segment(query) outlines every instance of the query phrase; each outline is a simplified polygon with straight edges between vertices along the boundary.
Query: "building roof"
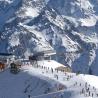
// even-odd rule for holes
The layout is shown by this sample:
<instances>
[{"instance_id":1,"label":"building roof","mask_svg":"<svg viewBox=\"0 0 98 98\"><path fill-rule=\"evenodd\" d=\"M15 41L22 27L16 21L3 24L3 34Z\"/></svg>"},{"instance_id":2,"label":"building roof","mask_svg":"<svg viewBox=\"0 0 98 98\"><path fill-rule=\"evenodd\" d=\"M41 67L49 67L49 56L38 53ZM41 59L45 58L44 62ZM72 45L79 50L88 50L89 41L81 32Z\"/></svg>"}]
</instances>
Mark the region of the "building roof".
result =
<instances>
[{"instance_id":1,"label":"building roof","mask_svg":"<svg viewBox=\"0 0 98 98\"><path fill-rule=\"evenodd\" d=\"M0 53L0 56L12 56L14 54L10 53Z\"/></svg>"},{"instance_id":2,"label":"building roof","mask_svg":"<svg viewBox=\"0 0 98 98\"><path fill-rule=\"evenodd\" d=\"M45 50L47 51L42 51L34 53L33 56L49 56L57 54L56 53L56 51L54 50Z\"/></svg>"}]
</instances>

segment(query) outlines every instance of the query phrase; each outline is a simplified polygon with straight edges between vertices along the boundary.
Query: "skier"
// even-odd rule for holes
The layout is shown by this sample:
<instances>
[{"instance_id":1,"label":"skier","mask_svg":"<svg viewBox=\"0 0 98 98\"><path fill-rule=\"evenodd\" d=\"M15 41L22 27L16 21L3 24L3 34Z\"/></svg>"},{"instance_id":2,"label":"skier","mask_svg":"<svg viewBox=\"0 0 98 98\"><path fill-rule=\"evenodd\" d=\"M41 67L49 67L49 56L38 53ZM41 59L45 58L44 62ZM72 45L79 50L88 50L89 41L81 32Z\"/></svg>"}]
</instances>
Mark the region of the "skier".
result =
<instances>
[{"instance_id":1,"label":"skier","mask_svg":"<svg viewBox=\"0 0 98 98\"><path fill-rule=\"evenodd\" d=\"M51 72L53 73L53 68L51 68Z\"/></svg>"},{"instance_id":2,"label":"skier","mask_svg":"<svg viewBox=\"0 0 98 98\"><path fill-rule=\"evenodd\" d=\"M28 94L28 98L31 98L30 94L29 96Z\"/></svg>"},{"instance_id":3,"label":"skier","mask_svg":"<svg viewBox=\"0 0 98 98\"><path fill-rule=\"evenodd\" d=\"M93 92L92 94L92 98L94 96Z\"/></svg>"},{"instance_id":4,"label":"skier","mask_svg":"<svg viewBox=\"0 0 98 98\"><path fill-rule=\"evenodd\" d=\"M63 98L63 95L61 94L60 98Z\"/></svg>"},{"instance_id":5,"label":"skier","mask_svg":"<svg viewBox=\"0 0 98 98\"><path fill-rule=\"evenodd\" d=\"M95 95L98 97L98 94Z\"/></svg>"},{"instance_id":6,"label":"skier","mask_svg":"<svg viewBox=\"0 0 98 98\"><path fill-rule=\"evenodd\" d=\"M90 91L88 92L89 94L90 97Z\"/></svg>"},{"instance_id":7,"label":"skier","mask_svg":"<svg viewBox=\"0 0 98 98\"><path fill-rule=\"evenodd\" d=\"M83 94L84 92L84 88L83 88L81 93Z\"/></svg>"},{"instance_id":8,"label":"skier","mask_svg":"<svg viewBox=\"0 0 98 98\"><path fill-rule=\"evenodd\" d=\"M58 81L58 75L56 75L57 79Z\"/></svg>"},{"instance_id":9,"label":"skier","mask_svg":"<svg viewBox=\"0 0 98 98\"><path fill-rule=\"evenodd\" d=\"M80 86L81 88L81 84L80 82Z\"/></svg>"}]
</instances>

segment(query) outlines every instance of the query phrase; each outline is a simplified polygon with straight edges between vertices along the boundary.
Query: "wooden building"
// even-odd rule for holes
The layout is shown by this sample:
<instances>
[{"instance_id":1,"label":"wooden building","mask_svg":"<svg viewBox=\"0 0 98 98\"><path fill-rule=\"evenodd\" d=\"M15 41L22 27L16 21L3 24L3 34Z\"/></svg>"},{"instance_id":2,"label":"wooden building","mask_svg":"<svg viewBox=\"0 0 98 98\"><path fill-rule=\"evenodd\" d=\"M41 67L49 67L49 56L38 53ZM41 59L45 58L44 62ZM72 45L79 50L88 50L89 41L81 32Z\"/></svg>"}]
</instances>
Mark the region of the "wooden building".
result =
<instances>
[{"instance_id":1,"label":"wooden building","mask_svg":"<svg viewBox=\"0 0 98 98\"><path fill-rule=\"evenodd\" d=\"M59 66L61 67L57 67L55 70L61 71L64 72L72 72L72 71L71 67L67 66Z\"/></svg>"}]
</instances>

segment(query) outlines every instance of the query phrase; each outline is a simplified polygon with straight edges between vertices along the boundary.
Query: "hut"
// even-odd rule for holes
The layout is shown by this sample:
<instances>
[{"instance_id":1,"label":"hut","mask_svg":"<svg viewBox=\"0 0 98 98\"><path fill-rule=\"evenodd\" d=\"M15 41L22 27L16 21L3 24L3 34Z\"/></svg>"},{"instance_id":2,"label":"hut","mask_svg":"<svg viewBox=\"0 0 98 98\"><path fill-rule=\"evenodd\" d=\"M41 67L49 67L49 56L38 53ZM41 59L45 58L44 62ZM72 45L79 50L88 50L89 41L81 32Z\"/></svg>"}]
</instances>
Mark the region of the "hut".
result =
<instances>
[{"instance_id":1,"label":"hut","mask_svg":"<svg viewBox=\"0 0 98 98\"><path fill-rule=\"evenodd\" d=\"M9 58L13 56L13 54L11 53L0 53L0 58L4 58L2 57Z\"/></svg>"},{"instance_id":2,"label":"hut","mask_svg":"<svg viewBox=\"0 0 98 98\"><path fill-rule=\"evenodd\" d=\"M11 59L15 57L14 56L12 53L0 53L0 62L8 64Z\"/></svg>"},{"instance_id":3,"label":"hut","mask_svg":"<svg viewBox=\"0 0 98 98\"><path fill-rule=\"evenodd\" d=\"M10 72L16 74L20 71L22 64L21 60L17 60L19 59L15 60L10 64Z\"/></svg>"},{"instance_id":4,"label":"hut","mask_svg":"<svg viewBox=\"0 0 98 98\"><path fill-rule=\"evenodd\" d=\"M55 69L56 70L64 72L72 72L72 71L71 67L67 66L60 66Z\"/></svg>"},{"instance_id":5,"label":"hut","mask_svg":"<svg viewBox=\"0 0 98 98\"><path fill-rule=\"evenodd\" d=\"M16 74L20 71L21 65L18 63L14 63L14 62L10 64L10 72L14 74Z\"/></svg>"}]
</instances>

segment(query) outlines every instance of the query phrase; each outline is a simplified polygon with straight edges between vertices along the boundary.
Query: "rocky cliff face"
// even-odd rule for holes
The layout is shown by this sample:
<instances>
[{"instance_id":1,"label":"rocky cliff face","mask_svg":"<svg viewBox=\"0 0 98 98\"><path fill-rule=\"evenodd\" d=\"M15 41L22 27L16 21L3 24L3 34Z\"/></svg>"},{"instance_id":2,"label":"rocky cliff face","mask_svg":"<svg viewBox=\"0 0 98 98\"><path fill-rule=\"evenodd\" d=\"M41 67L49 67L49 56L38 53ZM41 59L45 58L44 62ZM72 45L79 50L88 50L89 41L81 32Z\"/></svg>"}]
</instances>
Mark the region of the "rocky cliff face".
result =
<instances>
[{"instance_id":1,"label":"rocky cliff face","mask_svg":"<svg viewBox=\"0 0 98 98\"><path fill-rule=\"evenodd\" d=\"M9 52L13 52L16 56L21 57L26 57L30 54L36 51L47 50L53 49L57 51L57 55L56 60L66 65L67 65L71 66L74 72L79 72L93 74L98 75L98 70L97 72L98 64L98 34L98 6L98 2L97 0L91 1L93 0L0 0L0 51L3 52L7 51Z\"/></svg>"}]
</instances>

